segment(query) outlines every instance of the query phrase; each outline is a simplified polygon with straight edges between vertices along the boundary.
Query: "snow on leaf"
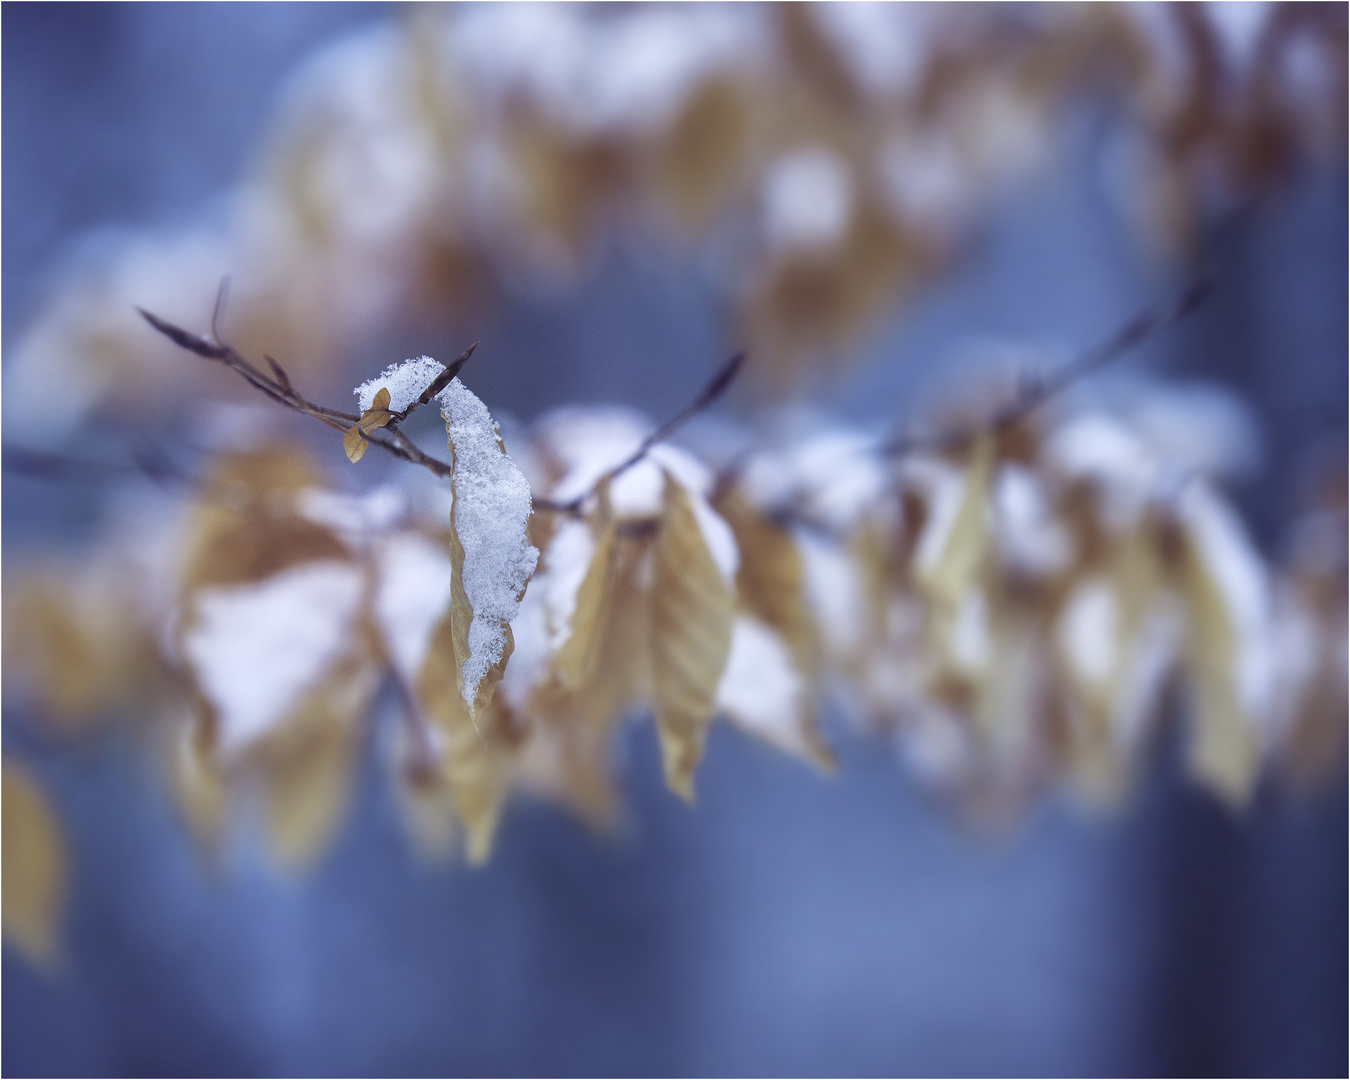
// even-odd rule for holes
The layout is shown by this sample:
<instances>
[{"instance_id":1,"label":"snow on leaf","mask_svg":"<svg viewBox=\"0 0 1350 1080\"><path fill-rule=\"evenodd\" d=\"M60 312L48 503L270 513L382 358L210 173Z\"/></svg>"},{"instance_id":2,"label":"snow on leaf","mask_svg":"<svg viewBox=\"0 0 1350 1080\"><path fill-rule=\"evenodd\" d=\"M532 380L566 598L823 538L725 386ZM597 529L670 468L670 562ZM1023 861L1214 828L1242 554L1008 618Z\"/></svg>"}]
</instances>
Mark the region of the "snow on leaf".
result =
<instances>
[{"instance_id":1,"label":"snow on leaf","mask_svg":"<svg viewBox=\"0 0 1350 1080\"><path fill-rule=\"evenodd\" d=\"M615 524L611 521L603 526L599 540L593 543L585 561L576 560L577 564L585 568L585 576L571 593L571 610L566 612L566 625L551 629L561 645L557 650L553 668L563 689L573 690L585 685L594 675L600 659L599 653L612 595L611 585ZM589 539L589 530L583 523L570 523L560 528L553 545L568 554L568 528L572 529ZM565 572L563 563L556 569L550 567L550 584ZM568 577L576 577L574 570Z\"/></svg>"},{"instance_id":2,"label":"snow on leaf","mask_svg":"<svg viewBox=\"0 0 1350 1080\"><path fill-rule=\"evenodd\" d=\"M472 718L478 706L487 702L497 679L486 679L509 652L509 623L517 615L521 597L538 561L538 551L528 541L526 529L531 510L530 489L523 475L503 450L496 427L485 405L456 378L438 395L453 460L452 556L457 572L453 607L454 637L461 678L461 693Z\"/></svg>"},{"instance_id":3,"label":"snow on leaf","mask_svg":"<svg viewBox=\"0 0 1350 1080\"><path fill-rule=\"evenodd\" d=\"M360 570L351 564L325 560L290 568L260 582L197 591L194 611L181 646L197 683L216 716L219 750L223 760L232 760L276 729L309 691L318 686L334 663L350 648L364 588Z\"/></svg>"},{"instance_id":4,"label":"snow on leaf","mask_svg":"<svg viewBox=\"0 0 1350 1080\"><path fill-rule=\"evenodd\" d=\"M479 865L490 853L501 809L509 788L519 741L511 731L509 709L490 692L500 680L514 644L508 627L504 634L503 652L483 681L488 688L472 714L461 692L461 670L458 661L463 646L459 630L463 621L456 615L457 600L434 630L415 690L416 698L439 736L440 768L452 804L466 831L469 862Z\"/></svg>"},{"instance_id":5,"label":"snow on leaf","mask_svg":"<svg viewBox=\"0 0 1350 1080\"><path fill-rule=\"evenodd\" d=\"M681 484L666 473L663 518L655 546L654 579L651 594L653 706L662 749L667 785L684 799L693 800L692 777L702 755L707 728L713 714L716 693L730 649L735 597L706 543L690 497Z\"/></svg>"},{"instance_id":6,"label":"snow on leaf","mask_svg":"<svg viewBox=\"0 0 1350 1080\"><path fill-rule=\"evenodd\" d=\"M956 606L974 583L985 557L990 538L987 505L993 461L993 444L986 436L977 442L966 470L960 498L949 518L934 514L928 528L942 532L925 533L920 543L918 578L935 601L944 606Z\"/></svg>"},{"instance_id":7,"label":"snow on leaf","mask_svg":"<svg viewBox=\"0 0 1350 1080\"><path fill-rule=\"evenodd\" d=\"M401 412L408 408L433 382L445 367L430 357L423 356L391 365L379 376L360 385L353 392L357 397L362 413L375 409L385 409L394 412ZM384 397L382 404L378 397L382 393Z\"/></svg>"},{"instance_id":8,"label":"snow on leaf","mask_svg":"<svg viewBox=\"0 0 1350 1080\"><path fill-rule=\"evenodd\" d=\"M781 636L755 618L740 614L735 620L728 659L716 694L716 707L737 725L770 745L807 761L826 771L833 771L833 757L817 732L811 715L806 682L794 664L793 657Z\"/></svg>"},{"instance_id":9,"label":"snow on leaf","mask_svg":"<svg viewBox=\"0 0 1350 1080\"><path fill-rule=\"evenodd\" d=\"M18 946L31 961L45 966L55 960L59 945L58 935L61 909L66 887L67 872L65 847L58 821L43 792L25 768L6 757L0 770L0 822L4 833L0 840L1 873L4 891L0 895L0 920L4 938Z\"/></svg>"}]
</instances>

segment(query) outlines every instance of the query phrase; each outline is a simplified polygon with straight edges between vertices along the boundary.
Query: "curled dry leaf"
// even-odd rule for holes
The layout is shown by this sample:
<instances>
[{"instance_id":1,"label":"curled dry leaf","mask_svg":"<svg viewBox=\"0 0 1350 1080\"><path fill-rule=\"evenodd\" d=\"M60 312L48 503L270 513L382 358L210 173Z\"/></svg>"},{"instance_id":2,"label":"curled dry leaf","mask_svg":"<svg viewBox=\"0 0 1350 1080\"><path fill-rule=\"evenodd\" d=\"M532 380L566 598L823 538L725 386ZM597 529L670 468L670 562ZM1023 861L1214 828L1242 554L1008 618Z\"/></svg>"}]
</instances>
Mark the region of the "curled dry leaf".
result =
<instances>
[{"instance_id":1,"label":"curled dry leaf","mask_svg":"<svg viewBox=\"0 0 1350 1080\"><path fill-rule=\"evenodd\" d=\"M3 833L0 849L0 874L4 875L0 919L4 938L17 945L31 961L45 966L55 961L59 946L59 923L66 887L67 871L65 846L57 819L41 789L25 768L5 757L0 782L0 827Z\"/></svg>"}]
</instances>

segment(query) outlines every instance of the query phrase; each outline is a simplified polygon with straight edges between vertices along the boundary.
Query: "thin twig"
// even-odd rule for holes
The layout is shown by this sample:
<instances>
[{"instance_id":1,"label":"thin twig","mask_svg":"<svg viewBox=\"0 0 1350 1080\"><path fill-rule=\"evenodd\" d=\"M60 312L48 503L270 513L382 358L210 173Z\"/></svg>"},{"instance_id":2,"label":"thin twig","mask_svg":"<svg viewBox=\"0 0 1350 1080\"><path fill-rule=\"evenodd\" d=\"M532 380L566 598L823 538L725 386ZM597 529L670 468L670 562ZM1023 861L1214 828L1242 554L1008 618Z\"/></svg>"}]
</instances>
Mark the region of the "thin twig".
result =
<instances>
[{"instance_id":1,"label":"thin twig","mask_svg":"<svg viewBox=\"0 0 1350 1080\"><path fill-rule=\"evenodd\" d=\"M960 449L981 436L1000 433L1015 425L1079 380L1099 370L1132 349L1191 314L1204 301L1212 286L1212 277L1206 272L1188 285L1175 299L1137 314L1103 342L1050 373L1024 380L1016 398L984 419L929 434L901 434L881 444L878 452L885 457L899 457L919 451L951 451ZM766 512L768 517L781 527L797 526L824 535L831 535L827 526L802 514L797 505L806 492L799 490ZM714 500L732 488L753 454L745 450L719 471L713 485Z\"/></svg>"},{"instance_id":2,"label":"thin twig","mask_svg":"<svg viewBox=\"0 0 1350 1080\"><path fill-rule=\"evenodd\" d=\"M269 376L250 363L231 347L220 341L217 319L222 313L226 288L224 281L217 302L211 338L195 335L143 309L136 308L152 327L179 346L204 358L224 364L270 398L287 407L310 416L336 430L345 432L362 419L358 414L328 408L308 400L299 393L281 365L270 356L266 357L273 374ZM441 477L450 477L452 466L423 452L398 430L397 425L418 407L431 401L462 369L477 347L475 342L433 380L419 398L401 412L392 414L391 420L384 428L365 433L367 440L402 460L424 467Z\"/></svg>"},{"instance_id":3,"label":"thin twig","mask_svg":"<svg viewBox=\"0 0 1350 1080\"><path fill-rule=\"evenodd\" d=\"M474 342L466 349L429 384L419 397L402 411L394 413L391 424L400 423L419 407L427 404L443 391L446 386L457 376L479 345L479 342Z\"/></svg>"},{"instance_id":4,"label":"thin twig","mask_svg":"<svg viewBox=\"0 0 1350 1080\"><path fill-rule=\"evenodd\" d=\"M667 438L676 430L694 416L711 406L728 388L738 373L746 358L746 353L742 350L731 357L714 375L692 402L646 437L635 451L626 459L602 475L591 488L567 502L560 502L539 498L533 500L534 509L574 516L579 516L584 505L602 482L614 479L643 459L655 445Z\"/></svg>"},{"instance_id":5,"label":"thin twig","mask_svg":"<svg viewBox=\"0 0 1350 1080\"><path fill-rule=\"evenodd\" d=\"M1026 378L1014 399L988 417L941 431L927 434L901 434L883 444L880 452L886 456L900 456L920 450L950 451L966 445L982 435L1000 433L1015 425L1078 381L1106 366L1145 341L1190 315L1204 301L1212 286L1212 277L1206 272L1191 283L1175 298L1138 314L1103 342L1072 361L1050 372Z\"/></svg>"}]
</instances>

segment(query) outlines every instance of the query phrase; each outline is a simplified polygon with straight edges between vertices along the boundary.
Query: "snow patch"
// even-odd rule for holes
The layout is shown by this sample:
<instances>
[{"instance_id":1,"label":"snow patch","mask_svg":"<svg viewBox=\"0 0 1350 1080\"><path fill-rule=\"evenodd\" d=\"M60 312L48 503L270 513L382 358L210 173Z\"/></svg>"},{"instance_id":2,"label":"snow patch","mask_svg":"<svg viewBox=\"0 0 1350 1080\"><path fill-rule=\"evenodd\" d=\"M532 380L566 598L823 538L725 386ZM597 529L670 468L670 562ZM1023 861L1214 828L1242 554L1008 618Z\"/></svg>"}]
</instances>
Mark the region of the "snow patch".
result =
<instances>
[{"instance_id":1,"label":"snow patch","mask_svg":"<svg viewBox=\"0 0 1350 1080\"><path fill-rule=\"evenodd\" d=\"M500 447L497 428L484 403L455 378L438 396L453 456L454 526L464 551L463 586L473 613L468 635L469 656L463 663L463 697L472 709L480 682L503 655L506 627L517 615L524 589L535 569L539 553L528 541L526 527L532 508L530 487L519 469Z\"/></svg>"},{"instance_id":2,"label":"snow patch","mask_svg":"<svg viewBox=\"0 0 1350 1080\"><path fill-rule=\"evenodd\" d=\"M196 618L184 638L183 653L194 669L201 691L216 710L221 758L232 760L273 731L342 656L350 640L364 589L360 568L344 562L321 561L286 570L262 582L201 591L196 600Z\"/></svg>"}]
</instances>

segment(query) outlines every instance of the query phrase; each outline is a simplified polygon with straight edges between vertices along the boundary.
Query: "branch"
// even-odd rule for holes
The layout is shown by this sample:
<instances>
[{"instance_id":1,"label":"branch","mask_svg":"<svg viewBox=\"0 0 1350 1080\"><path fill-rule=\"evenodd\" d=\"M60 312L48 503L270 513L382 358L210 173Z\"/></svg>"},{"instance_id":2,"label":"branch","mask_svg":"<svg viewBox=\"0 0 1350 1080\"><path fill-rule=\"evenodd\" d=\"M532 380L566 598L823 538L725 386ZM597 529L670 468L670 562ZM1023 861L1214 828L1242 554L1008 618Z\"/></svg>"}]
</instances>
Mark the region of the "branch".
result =
<instances>
[{"instance_id":1,"label":"branch","mask_svg":"<svg viewBox=\"0 0 1350 1080\"><path fill-rule=\"evenodd\" d=\"M270 356L265 357L272 373L269 377L234 350L219 340L218 325L228 291L228 277L222 284L213 316L211 337L195 335L143 309L136 309L153 328L180 347L201 357L224 364L268 397L289 408L313 417L328 426L344 433L362 419L358 414L327 408L304 398L296 389L282 366ZM425 468L443 478L451 476L452 466L423 452L398 429L398 425L417 408L430 402L462 369L477 347L476 341L450 364L406 409L394 414L384 428L365 433L366 440L400 459Z\"/></svg>"},{"instance_id":2,"label":"branch","mask_svg":"<svg viewBox=\"0 0 1350 1080\"><path fill-rule=\"evenodd\" d=\"M983 435L1000 433L1017 424L1033 412L1083 378L1106 366L1152 337L1190 315L1206 298L1212 286L1212 277L1207 272L1193 281L1175 298L1138 314L1103 342L1058 369L1026 378L1014 399L984 419L930 434L900 434L881 446L883 456L901 456L919 450L947 451L961 448Z\"/></svg>"},{"instance_id":3,"label":"branch","mask_svg":"<svg viewBox=\"0 0 1350 1080\"><path fill-rule=\"evenodd\" d=\"M714 375L692 402L646 437L635 451L625 460L602 475L590 489L567 502L561 503L544 498L533 499L534 509L579 517L583 506L601 483L615 478L642 460L654 446L665 439L695 415L711 406L729 387L745 361L746 353L742 350L731 357Z\"/></svg>"}]
</instances>

